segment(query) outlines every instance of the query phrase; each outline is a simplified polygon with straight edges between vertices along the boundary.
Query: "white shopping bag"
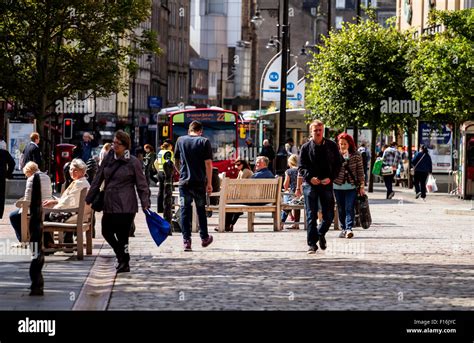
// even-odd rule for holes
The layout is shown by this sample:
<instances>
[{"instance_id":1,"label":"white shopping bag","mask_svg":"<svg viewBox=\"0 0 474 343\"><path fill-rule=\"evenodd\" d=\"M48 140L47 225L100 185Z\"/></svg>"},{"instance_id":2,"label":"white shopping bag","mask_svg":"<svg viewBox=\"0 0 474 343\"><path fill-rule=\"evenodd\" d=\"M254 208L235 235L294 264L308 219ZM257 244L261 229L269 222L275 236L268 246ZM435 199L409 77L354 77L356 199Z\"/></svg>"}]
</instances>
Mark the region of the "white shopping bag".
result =
<instances>
[{"instance_id":1,"label":"white shopping bag","mask_svg":"<svg viewBox=\"0 0 474 343\"><path fill-rule=\"evenodd\" d=\"M433 193L431 192L436 192L438 189L436 182L436 180L432 174L430 174L427 181L426 188L428 192Z\"/></svg>"}]
</instances>

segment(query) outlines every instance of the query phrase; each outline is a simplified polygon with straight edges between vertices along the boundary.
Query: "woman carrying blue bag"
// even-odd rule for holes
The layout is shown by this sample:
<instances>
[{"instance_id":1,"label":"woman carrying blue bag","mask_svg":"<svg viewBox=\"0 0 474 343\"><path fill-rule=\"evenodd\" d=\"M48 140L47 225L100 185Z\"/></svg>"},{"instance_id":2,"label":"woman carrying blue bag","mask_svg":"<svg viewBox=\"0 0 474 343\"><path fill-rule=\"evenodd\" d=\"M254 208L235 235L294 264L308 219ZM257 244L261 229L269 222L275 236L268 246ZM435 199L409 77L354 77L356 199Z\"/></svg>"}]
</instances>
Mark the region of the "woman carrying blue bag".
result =
<instances>
[{"instance_id":1,"label":"woman carrying blue bag","mask_svg":"<svg viewBox=\"0 0 474 343\"><path fill-rule=\"evenodd\" d=\"M105 157L86 197L86 203L91 204L99 194L102 183L105 181L104 188L102 227L102 234L106 240L113 249L117 258L117 273L130 272L129 260L130 262L129 245L129 232L135 216L138 211L137 192L139 196L143 210L147 210L150 206L150 192L144 175L142 171L141 162L134 156L130 154L131 141L129 135L123 131L119 130L115 134L113 141L113 147Z\"/></svg>"}]
</instances>

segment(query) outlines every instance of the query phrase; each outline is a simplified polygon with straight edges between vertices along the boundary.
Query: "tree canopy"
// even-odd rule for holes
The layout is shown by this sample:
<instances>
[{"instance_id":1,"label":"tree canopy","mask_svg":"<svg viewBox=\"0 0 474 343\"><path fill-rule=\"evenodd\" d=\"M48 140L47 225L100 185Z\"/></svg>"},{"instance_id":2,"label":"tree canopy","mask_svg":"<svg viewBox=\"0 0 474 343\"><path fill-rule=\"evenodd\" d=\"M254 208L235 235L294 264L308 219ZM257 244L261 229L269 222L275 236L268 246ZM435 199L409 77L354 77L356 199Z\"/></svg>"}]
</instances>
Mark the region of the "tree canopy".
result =
<instances>
[{"instance_id":1,"label":"tree canopy","mask_svg":"<svg viewBox=\"0 0 474 343\"><path fill-rule=\"evenodd\" d=\"M406 85L413 95L413 97L421 102L423 119L427 120L447 122L461 122L465 120L474 118L473 86L474 74L474 9L458 11L431 11L430 16L430 25L444 25L445 30L433 35L425 35L420 37L409 53L409 60L408 67L409 75L406 81Z\"/></svg>"},{"instance_id":2,"label":"tree canopy","mask_svg":"<svg viewBox=\"0 0 474 343\"><path fill-rule=\"evenodd\" d=\"M311 110L313 117L321 118L330 126L343 128L354 125L373 128L384 129L397 124L406 124L414 120L412 116L389 113L381 114L381 102L390 98L401 100L407 99L409 95L403 83L407 76L406 65L406 55L409 45L408 35L399 32L393 27L384 28L373 20L368 20L359 24L345 23L340 31L332 31L324 41L319 53L314 55L314 59L310 64L310 81L306 96L307 107Z\"/></svg>"},{"instance_id":3,"label":"tree canopy","mask_svg":"<svg viewBox=\"0 0 474 343\"><path fill-rule=\"evenodd\" d=\"M156 34L148 30L136 31L138 26L149 18L151 11L151 0L128 0L118 1L96 0L17 0L0 2L0 64L2 68L2 76L0 80L0 97L16 101L33 113L40 120L44 119L47 110L58 100L81 92L86 93L94 92L98 97L122 90L128 89L128 80L122 76L125 68L131 73L137 68L136 57L144 53L159 53Z\"/></svg>"}]
</instances>

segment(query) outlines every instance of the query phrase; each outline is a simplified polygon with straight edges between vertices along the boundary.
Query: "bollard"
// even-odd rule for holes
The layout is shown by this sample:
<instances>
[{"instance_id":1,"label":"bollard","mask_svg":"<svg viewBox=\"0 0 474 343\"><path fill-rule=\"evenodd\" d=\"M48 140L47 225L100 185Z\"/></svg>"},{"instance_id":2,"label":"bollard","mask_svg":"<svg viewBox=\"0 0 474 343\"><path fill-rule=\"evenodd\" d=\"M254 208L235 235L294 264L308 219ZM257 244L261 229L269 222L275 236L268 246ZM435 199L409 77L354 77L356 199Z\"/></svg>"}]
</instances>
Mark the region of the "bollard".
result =
<instances>
[{"instance_id":1,"label":"bollard","mask_svg":"<svg viewBox=\"0 0 474 343\"><path fill-rule=\"evenodd\" d=\"M163 218L172 225L172 209L173 203L172 205L173 200L172 196L173 184L173 179L174 165L171 160L167 160L163 165L164 172L165 176L164 187L164 205ZM172 230L170 230L171 235Z\"/></svg>"}]
</instances>

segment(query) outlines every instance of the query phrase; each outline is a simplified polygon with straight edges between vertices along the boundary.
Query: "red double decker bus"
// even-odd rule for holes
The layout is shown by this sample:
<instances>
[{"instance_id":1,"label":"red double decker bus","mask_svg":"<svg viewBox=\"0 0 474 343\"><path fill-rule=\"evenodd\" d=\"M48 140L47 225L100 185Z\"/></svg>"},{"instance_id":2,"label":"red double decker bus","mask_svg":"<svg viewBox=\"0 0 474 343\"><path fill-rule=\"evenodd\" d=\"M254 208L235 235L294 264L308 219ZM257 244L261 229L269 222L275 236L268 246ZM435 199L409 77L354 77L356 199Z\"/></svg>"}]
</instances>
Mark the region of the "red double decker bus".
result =
<instances>
[{"instance_id":1,"label":"red double decker bus","mask_svg":"<svg viewBox=\"0 0 474 343\"><path fill-rule=\"evenodd\" d=\"M158 130L161 143L165 139L170 139L175 143L177 139L181 136L187 135L189 125L192 121L197 120L203 124L203 136L210 140L213 152L213 166L218 168L219 172L225 172L227 177L236 178L239 171L233 166L238 152L239 115L235 112L218 108L196 108L179 110L167 113L162 113L158 119L160 129Z\"/></svg>"}]
</instances>

